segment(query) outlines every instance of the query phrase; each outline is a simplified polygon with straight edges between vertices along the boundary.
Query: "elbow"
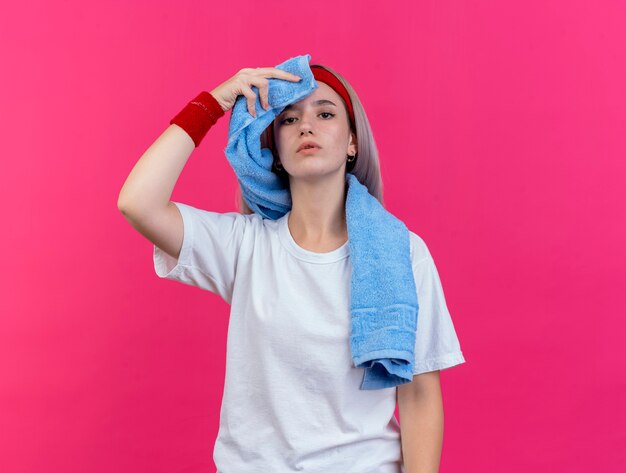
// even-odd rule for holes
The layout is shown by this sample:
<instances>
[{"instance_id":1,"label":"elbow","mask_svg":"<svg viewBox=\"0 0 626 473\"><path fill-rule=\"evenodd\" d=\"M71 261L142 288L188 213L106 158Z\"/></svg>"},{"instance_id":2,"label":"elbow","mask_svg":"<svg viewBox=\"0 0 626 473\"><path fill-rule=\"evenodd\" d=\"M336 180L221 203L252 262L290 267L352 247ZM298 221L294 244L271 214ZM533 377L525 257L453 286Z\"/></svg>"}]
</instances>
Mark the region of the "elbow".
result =
<instances>
[{"instance_id":1,"label":"elbow","mask_svg":"<svg viewBox=\"0 0 626 473\"><path fill-rule=\"evenodd\" d=\"M131 205L131 200L126 197L123 193L120 193L119 197L118 195L117 206L118 209L125 217L134 212L131 210L133 207L132 203Z\"/></svg>"},{"instance_id":2,"label":"elbow","mask_svg":"<svg viewBox=\"0 0 626 473\"><path fill-rule=\"evenodd\" d=\"M118 197L117 203L117 207L119 211L123 214L126 214L127 212L128 206L126 201L122 199L121 193Z\"/></svg>"}]
</instances>

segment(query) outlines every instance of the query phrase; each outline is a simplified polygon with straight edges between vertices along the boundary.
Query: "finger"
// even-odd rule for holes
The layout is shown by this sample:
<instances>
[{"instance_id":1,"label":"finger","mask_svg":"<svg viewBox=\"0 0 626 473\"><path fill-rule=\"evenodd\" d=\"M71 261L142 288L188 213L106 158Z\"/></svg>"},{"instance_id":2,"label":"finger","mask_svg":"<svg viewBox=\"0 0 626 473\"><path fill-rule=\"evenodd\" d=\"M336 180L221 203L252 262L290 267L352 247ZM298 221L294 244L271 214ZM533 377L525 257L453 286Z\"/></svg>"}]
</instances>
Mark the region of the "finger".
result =
<instances>
[{"instance_id":1,"label":"finger","mask_svg":"<svg viewBox=\"0 0 626 473\"><path fill-rule=\"evenodd\" d=\"M251 80L250 82L258 88L261 105L265 110L269 110L271 106L269 102L269 82L266 78L277 78L297 82L303 80L300 76L275 68L256 68L255 71L262 75L261 80Z\"/></svg>"},{"instance_id":2,"label":"finger","mask_svg":"<svg viewBox=\"0 0 626 473\"><path fill-rule=\"evenodd\" d=\"M295 81L299 81L302 79L300 76L272 67L267 68L258 68L257 70L265 77L277 78L286 80Z\"/></svg>"},{"instance_id":3,"label":"finger","mask_svg":"<svg viewBox=\"0 0 626 473\"><path fill-rule=\"evenodd\" d=\"M254 79L250 80L250 84L255 86L258 88L261 105L265 110L269 110L270 108L268 95L269 85L269 81L264 78Z\"/></svg>"},{"instance_id":4,"label":"finger","mask_svg":"<svg viewBox=\"0 0 626 473\"><path fill-rule=\"evenodd\" d=\"M246 100L249 112L252 116L256 118L255 102L256 102L257 97L250 87L244 86L242 88L242 93L246 98Z\"/></svg>"},{"instance_id":5,"label":"finger","mask_svg":"<svg viewBox=\"0 0 626 473\"><path fill-rule=\"evenodd\" d=\"M261 102L262 105L265 110L269 110L270 109L268 93L269 88L267 83L262 85L259 88L259 94Z\"/></svg>"}]
</instances>

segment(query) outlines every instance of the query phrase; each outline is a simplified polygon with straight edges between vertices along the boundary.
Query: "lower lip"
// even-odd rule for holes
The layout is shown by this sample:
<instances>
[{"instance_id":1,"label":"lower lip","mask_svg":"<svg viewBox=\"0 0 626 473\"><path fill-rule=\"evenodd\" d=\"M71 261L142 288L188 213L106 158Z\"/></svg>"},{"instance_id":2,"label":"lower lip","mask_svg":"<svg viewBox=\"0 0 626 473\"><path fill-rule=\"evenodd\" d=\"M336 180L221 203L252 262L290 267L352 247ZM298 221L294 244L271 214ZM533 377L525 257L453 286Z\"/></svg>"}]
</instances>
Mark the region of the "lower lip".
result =
<instances>
[{"instance_id":1,"label":"lower lip","mask_svg":"<svg viewBox=\"0 0 626 473\"><path fill-rule=\"evenodd\" d=\"M310 154L315 152L320 149L316 147L314 148L309 148L303 149L299 151L297 153Z\"/></svg>"}]
</instances>

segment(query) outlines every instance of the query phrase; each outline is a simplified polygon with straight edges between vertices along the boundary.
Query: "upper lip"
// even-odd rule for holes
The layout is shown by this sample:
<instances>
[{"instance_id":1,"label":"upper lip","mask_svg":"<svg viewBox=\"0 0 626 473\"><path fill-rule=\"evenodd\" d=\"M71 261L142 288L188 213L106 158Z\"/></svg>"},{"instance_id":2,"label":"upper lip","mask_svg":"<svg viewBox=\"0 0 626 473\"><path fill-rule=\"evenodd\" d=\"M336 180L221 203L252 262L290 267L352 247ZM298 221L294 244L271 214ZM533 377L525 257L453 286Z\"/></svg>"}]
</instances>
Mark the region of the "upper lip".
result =
<instances>
[{"instance_id":1,"label":"upper lip","mask_svg":"<svg viewBox=\"0 0 626 473\"><path fill-rule=\"evenodd\" d=\"M304 142L298 147L297 152L303 149L304 147L309 146L313 146L319 148L321 147L316 143L312 141L307 141L305 142Z\"/></svg>"}]
</instances>

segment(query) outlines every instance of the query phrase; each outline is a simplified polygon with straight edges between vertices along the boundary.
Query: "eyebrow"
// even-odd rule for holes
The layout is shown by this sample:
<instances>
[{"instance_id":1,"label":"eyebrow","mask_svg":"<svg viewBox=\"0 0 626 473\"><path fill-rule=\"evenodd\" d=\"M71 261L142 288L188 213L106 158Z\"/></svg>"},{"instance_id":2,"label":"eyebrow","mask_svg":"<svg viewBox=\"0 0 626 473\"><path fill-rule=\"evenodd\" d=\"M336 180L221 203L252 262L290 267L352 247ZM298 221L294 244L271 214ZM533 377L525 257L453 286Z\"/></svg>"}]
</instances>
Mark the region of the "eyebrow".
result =
<instances>
[{"instance_id":1,"label":"eyebrow","mask_svg":"<svg viewBox=\"0 0 626 473\"><path fill-rule=\"evenodd\" d=\"M336 107L336 104L329 100L325 99L321 99L314 102L313 101L313 105L331 105ZM292 105L289 105L284 108L283 112L288 110L294 107L293 103Z\"/></svg>"}]
</instances>

